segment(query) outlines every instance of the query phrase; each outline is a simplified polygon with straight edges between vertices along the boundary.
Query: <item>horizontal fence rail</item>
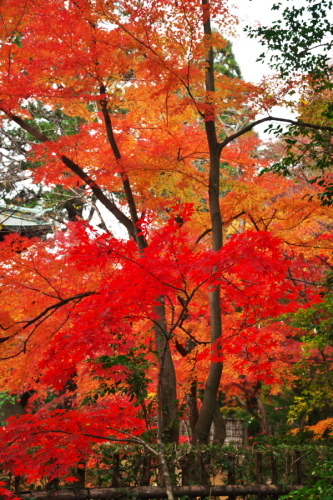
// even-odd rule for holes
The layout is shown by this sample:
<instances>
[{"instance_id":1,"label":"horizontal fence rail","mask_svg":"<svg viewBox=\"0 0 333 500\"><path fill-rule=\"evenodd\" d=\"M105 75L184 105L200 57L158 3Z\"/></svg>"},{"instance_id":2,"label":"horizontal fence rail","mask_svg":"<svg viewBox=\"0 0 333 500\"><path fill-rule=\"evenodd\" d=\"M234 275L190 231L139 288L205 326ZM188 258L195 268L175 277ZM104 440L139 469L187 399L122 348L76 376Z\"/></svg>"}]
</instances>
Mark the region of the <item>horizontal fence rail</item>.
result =
<instances>
[{"instance_id":1,"label":"horizontal fence rail","mask_svg":"<svg viewBox=\"0 0 333 500\"><path fill-rule=\"evenodd\" d=\"M129 487L125 489L115 488L86 488L75 490L42 491L24 492L19 495L22 499L49 500L87 500L91 499L96 500L101 500L127 498L149 499L158 498L167 498L166 488L154 486L148 487ZM288 493L302 487L299 485L291 485L287 486L277 485L220 485L218 486L176 486L172 488L173 494L176 498L185 496L190 497L198 497L203 498L208 497L244 495L272 495L277 496Z\"/></svg>"}]
</instances>

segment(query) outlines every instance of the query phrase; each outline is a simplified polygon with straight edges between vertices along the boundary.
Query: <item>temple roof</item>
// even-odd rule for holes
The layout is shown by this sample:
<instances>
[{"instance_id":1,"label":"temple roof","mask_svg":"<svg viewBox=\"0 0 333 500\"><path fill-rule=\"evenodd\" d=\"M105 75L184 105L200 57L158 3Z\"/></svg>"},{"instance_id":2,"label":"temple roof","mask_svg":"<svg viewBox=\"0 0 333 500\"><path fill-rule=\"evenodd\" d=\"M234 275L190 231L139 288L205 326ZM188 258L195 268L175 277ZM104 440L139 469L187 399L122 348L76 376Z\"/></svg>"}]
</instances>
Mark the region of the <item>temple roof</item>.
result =
<instances>
[{"instance_id":1,"label":"temple roof","mask_svg":"<svg viewBox=\"0 0 333 500\"><path fill-rule=\"evenodd\" d=\"M52 227L49 222L44 220L44 211L39 208L31 208L8 206L0 203L0 240L7 234L16 232L22 235L30 237L37 236L42 236L42 235L52 231Z\"/></svg>"}]
</instances>

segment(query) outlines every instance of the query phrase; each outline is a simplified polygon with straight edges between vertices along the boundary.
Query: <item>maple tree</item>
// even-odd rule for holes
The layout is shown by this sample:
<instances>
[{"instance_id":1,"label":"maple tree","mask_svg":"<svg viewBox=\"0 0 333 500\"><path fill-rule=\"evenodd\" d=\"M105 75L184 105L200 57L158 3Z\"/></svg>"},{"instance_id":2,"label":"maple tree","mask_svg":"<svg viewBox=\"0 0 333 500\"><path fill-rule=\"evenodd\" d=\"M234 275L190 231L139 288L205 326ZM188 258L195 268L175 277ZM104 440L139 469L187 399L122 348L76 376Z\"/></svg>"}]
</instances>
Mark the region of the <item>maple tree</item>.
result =
<instances>
[{"instance_id":1,"label":"maple tree","mask_svg":"<svg viewBox=\"0 0 333 500\"><path fill-rule=\"evenodd\" d=\"M46 474L50 478L69 475L71 466L85 462L95 444L105 441L128 441L150 446L141 437L146 433L159 441L177 442L180 412L189 413L194 443L207 443L219 390L251 396L264 382L277 391L280 384L292 381L290 366L301 356L298 330L280 316L319 302L325 273L331 262L331 239L328 234L331 209L324 209L316 196L310 205L304 195L309 186L285 178L277 184L272 172L258 178L258 169L270 166L270 160L260 155L260 142L252 130L262 122L288 122L304 129L331 131L331 126L268 116L256 120L257 112L269 109L284 97L281 92L273 98L269 88L244 82L235 71L214 72L214 54L229 50L226 38L235 20L226 2L121 1L114 4L105 0L47 1L4 0L1 24L1 115L5 132L15 130L33 182L76 195L69 206L67 228L46 241L9 237L1 244L2 300L0 377L4 388L13 393L36 391L30 401L32 413L11 419L1 432L0 461L16 474L25 474L32 482ZM84 206L93 201L104 230L85 219ZM116 220L128 234L116 239L110 220ZM313 193L320 193L321 187L316 185Z\"/></svg>"}]
</instances>

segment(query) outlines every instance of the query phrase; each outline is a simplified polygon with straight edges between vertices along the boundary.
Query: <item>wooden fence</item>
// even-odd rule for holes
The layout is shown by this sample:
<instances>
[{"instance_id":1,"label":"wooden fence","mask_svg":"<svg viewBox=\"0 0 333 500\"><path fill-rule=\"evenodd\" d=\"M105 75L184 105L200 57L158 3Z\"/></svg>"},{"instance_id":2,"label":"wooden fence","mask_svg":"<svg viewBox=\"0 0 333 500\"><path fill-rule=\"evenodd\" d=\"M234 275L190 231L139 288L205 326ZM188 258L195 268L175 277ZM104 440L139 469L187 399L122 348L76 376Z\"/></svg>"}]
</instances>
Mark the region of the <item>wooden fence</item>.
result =
<instances>
[{"instance_id":1,"label":"wooden fence","mask_svg":"<svg viewBox=\"0 0 333 500\"><path fill-rule=\"evenodd\" d=\"M90 488L72 489L52 491L35 491L19 493L18 496L24 499L39 500L87 500L91 499L95 500L122 499L159 499L168 498L164 487L150 487L107 488ZM256 497L261 500L267 497L277 499L281 496L301 487L300 485L229 485L222 485L218 486L173 486L173 495L177 498L192 497L203 499L207 499L213 497L221 497L225 499L234 500L241 498L243 499L250 495Z\"/></svg>"},{"instance_id":2,"label":"wooden fence","mask_svg":"<svg viewBox=\"0 0 333 500\"><path fill-rule=\"evenodd\" d=\"M277 498L281 495L299 488L313 479L312 470L318 461L333 460L333 450L328 447L302 447L298 449L282 447L273 448L269 447L258 450L215 446L196 448L186 445L166 448L166 453L175 497L194 497L199 498L220 497L232 500L239 498ZM143 499L166 498L166 492L163 483L163 478L160 467L154 456L149 455L141 448L132 447L120 448L102 445L97 461L73 472L80 480L71 487L58 485L59 489L55 491L37 490L28 491L23 482L19 485L17 481L11 485L16 491L18 497L25 499L49 499L70 500L75 498L79 500L98 499L121 499L130 498Z\"/></svg>"}]
</instances>

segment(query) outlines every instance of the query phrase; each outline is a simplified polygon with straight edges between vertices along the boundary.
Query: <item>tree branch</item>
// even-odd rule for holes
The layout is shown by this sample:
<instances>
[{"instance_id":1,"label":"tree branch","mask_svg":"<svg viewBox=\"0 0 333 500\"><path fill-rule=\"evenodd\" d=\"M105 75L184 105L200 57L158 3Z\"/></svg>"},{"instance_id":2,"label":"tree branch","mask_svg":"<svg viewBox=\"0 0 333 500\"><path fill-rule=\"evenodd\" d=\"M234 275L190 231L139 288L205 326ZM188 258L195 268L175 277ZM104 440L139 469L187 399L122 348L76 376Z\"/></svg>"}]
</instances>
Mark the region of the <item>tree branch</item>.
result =
<instances>
[{"instance_id":1,"label":"tree branch","mask_svg":"<svg viewBox=\"0 0 333 500\"><path fill-rule=\"evenodd\" d=\"M132 220L136 238L139 247L142 251L147 245L147 244L139 226L139 218L137 212L136 205L128 175L123 166L120 163L121 169L119 174L121 178L125 194ZM103 117L108 140L116 161L121 163L122 157L114 136L112 124L108 108L108 104L106 96L106 88L103 84L100 89L101 98L99 102Z\"/></svg>"},{"instance_id":2,"label":"tree branch","mask_svg":"<svg viewBox=\"0 0 333 500\"><path fill-rule=\"evenodd\" d=\"M226 224L228 224L233 221L239 217L243 215L245 215L248 213L243 210L240 213L226 221L222 222L222 226ZM198 244L202 238L203 238L212 231L212 228L208 228L196 239L195 243Z\"/></svg>"},{"instance_id":3,"label":"tree branch","mask_svg":"<svg viewBox=\"0 0 333 500\"><path fill-rule=\"evenodd\" d=\"M133 223L103 192L97 183L77 164L65 155L61 155L61 159L65 166L73 172L88 185L96 197L128 231L130 237L135 238L135 233ZM16 123L23 129L31 135L41 142L52 142L50 138L28 123L20 117L10 113L8 113L2 108L0 108L10 119Z\"/></svg>"},{"instance_id":4,"label":"tree branch","mask_svg":"<svg viewBox=\"0 0 333 500\"><path fill-rule=\"evenodd\" d=\"M218 145L219 152L220 154L225 146L234 140L246 133L250 131L256 126L262 123L269 121L275 121L285 123L296 126L305 128L309 128L315 130L319 130L333 132L333 127L316 125L302 121L275 117L269 115L269 116L263 118L255 121L244 127L237 132L227 137Z\"/></svg>"},{"instance_id":5,"label":"tree branch","mask_svg":"<svg viewBox=\"0 0 333 500\"><path fill-rule=\"evenodd\" d=\"M88 296L94 295L98 292L83 292L85 293L78 294L69 298L60 300L59 302L48 307L41 313L37 316L31 320L27 321L24 321L25 325L23 329L27 328L47 314L49 312L53 310L55 310L72 301L76 300L80 300Z\"/></svg>"}]
</instances>

